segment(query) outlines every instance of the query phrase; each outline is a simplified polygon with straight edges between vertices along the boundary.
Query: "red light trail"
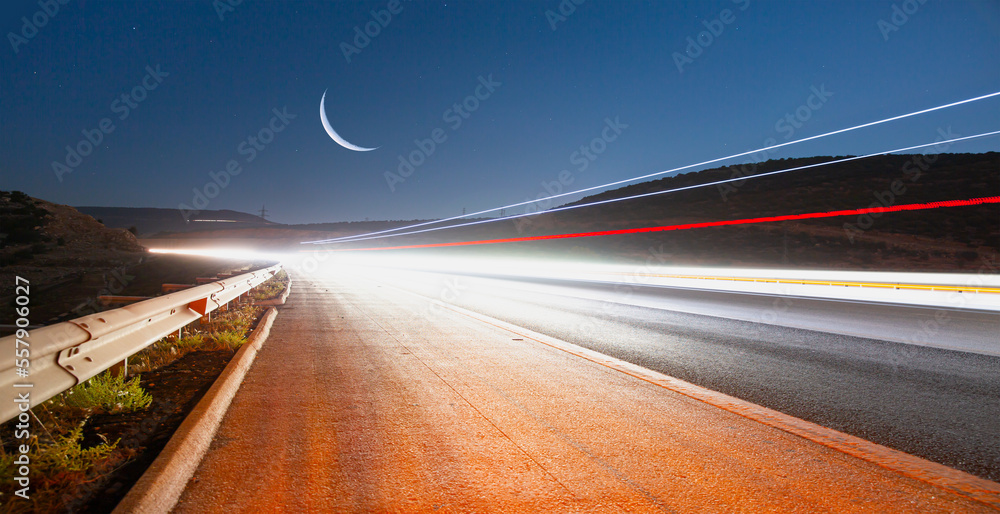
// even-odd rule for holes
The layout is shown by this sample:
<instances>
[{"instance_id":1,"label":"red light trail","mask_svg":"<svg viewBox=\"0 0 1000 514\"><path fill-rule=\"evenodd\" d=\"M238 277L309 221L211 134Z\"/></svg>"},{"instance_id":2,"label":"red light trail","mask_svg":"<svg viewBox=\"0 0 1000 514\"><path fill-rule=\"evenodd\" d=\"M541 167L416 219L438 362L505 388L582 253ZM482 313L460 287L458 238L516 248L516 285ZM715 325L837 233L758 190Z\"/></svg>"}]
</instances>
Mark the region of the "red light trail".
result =
<instances>
[{"instance_id":1,"label":"red light trail","mask_svg":"<svg viewBox=\"0 0 1000 514\"><path fill-rule=\"evenodd\" d=\"M576 238L645 233L692 229L712 227L824 218L893 212L912 211L951 207L959 207L986 204L1000 204L1000 196L994 196L962 200L956 200L878 207L776 216L671 225L639 228L575 233L471 241L378 247L356 249L314 250L319 252L330 251L370 251L465 246Z\"/></svg>"}]
</instances>

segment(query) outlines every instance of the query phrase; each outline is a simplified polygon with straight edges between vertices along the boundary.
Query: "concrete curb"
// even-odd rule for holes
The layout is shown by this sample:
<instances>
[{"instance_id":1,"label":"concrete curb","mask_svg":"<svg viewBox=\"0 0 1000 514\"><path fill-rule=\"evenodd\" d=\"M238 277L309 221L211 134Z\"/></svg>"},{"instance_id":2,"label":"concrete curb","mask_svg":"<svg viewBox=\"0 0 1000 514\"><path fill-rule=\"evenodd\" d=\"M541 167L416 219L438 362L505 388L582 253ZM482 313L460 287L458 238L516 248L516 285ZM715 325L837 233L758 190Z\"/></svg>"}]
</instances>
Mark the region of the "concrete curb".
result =
<instances>
[{"instance_id":1,"label":"concrete curb","mask_svg":"<svg viewBox=\"0 0 1000 514\"><path fill-rule=\"evenodd\" d=\"M258 325L215 382L186 418L156 459L112 512L117 513L168 513L176 504L208 449L233 397L239 388L257 353L266 340L277 313L276 308L270 307Z\"/></svg>"}]
</instances>

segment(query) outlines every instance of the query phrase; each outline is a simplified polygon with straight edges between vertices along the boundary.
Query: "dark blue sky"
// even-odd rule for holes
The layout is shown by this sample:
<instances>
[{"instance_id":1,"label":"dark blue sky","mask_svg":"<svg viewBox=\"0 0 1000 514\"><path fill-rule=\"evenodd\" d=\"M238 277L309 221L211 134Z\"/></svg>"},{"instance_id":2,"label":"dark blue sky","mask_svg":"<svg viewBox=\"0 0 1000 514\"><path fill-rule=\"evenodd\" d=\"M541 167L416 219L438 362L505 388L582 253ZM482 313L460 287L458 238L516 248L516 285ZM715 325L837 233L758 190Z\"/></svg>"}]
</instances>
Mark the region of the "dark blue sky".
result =
<instances>
[{"instance_id":1,"label":"dark blue sky","mask_svg":"<svg viewBox=\"0 0 1000 514\"><path fill-rule=\"evenodd\" d=\"M1000 1L765 1L663 2L572 0L407 2L348 63L342 43L353 45L355 37L389 2L246 1L219 15L214 1L148 2L69 0L53 16L39 15L39 1L5 1L0 18L5 35L0 82L1 187L72 205L159 207L196 206L194 189L214 195L205 208L255 211L265 202L274 221L294 223L346 220L444 217L533 198L546 191L541 183L571 178L573 188L587 187L761 147L769 137L781 142L1000 90ZM769 157L860 154L934 141L946 128L959 137L1000 128L1000 99L995 99L783 149ZM349 142L378 150L356 153L336 144L325 132L318 116L323 91L330 124ZM390 189L385 172L397 173L400 155L425 161ZM95 141L103 119L108 131L87 157L67 159L66 145L87 151L86 131ZM999 137L949 147L955 153L1000 150ZM222 189L211 184L213 172L221 183L230 160L240 168ZM594 160L573 153L603 135L614 141L595 143ZM427 153L414 142L431 138L436 128L440 142ZM250 161L250 136L268 140ZM455 103L476 107L460 119L452 109ZM35 33L22 19L46 22ZM796 112L806 121L779 122ZM576 10L558 18L561 3ZM608 120L618 120L618 130L605 129Z\"/></svg>"}]
</instances>

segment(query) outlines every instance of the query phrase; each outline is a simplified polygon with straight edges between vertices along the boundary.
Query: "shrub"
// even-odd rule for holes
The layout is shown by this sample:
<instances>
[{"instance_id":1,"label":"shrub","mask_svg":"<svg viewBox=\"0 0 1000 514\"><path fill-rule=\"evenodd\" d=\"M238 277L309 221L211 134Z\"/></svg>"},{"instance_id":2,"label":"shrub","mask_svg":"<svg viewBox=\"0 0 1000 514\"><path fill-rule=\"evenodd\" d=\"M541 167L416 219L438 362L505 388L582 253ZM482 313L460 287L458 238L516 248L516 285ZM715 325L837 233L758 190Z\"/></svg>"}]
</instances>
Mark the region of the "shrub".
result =
<instances>
[{"instance_id":1,"label":"shrub","mask_svg":"<svg viewBox=\"0 0 1000 514\"><path fill-rule=\"evenodd\" d=\"M20 203L31 203L31 199L28 195L21 191L10 191L10 199L15 202Z\"/></svg>"},{"instance_id":2,"label":"shrub","mask_svg":"<svg viewBox=\"0 0 1000 514\"><path fill-rule=\"evenodd\" d=\"M173 346L181 350L196 350L204 344L205 338L203 334L192 334L173 343Z\"/></svg>"},{"instance_id":3,"label":"shrub","mask_svg":"<svg viewBox=\"0 0 1000 514\"><path fill-rule=\"evenodd\" d=\"M188 353L202 349L205 339L203 334L192 334L178 340L168 338L157 341L129 358L129 371L135 373L150 371L169 364L183 357Z\"/></svg>"},{"instance_id":4,"label":"shrub","mask_svg":"<svg viewBox=\"0 0 1000 514\"><path fill-rule=\"evenodd\" d=\"M244 332L239 332L228 330L224 331L216 332L211 335L215 344L213 345L215 349L221 349L236 350L241 347L245 340L243 336Z\"/></svg>"},{"instance_id":5,"label":"shrub","mask_svg":"<svg viewBox=\"0 0 1000 514\"><path fill-rule=\"evenodd\" d=\"M40 469L59 469L65 471L85 471L93 467L102 460L109 456L116 448L119 441L112 443L104 443L85 449L81 447L82 431L82 425L75 427L67 436L57 436L52 444L43 446L34 460L35 465Z\"/></svg>"},{"instance_id":6,"label":"shrub","mask_svg":"<svg viewBox=\"0 0 1000 514\"><path fill-rule=\"evenodd\" d=\"M65 394L65 401L67 405L85 409L95 409L110 413L131 412L142 410L149 406L153 398L140 387L140 377L134 377L126 381L123 374L113 375L108 370L75 387Z\"/></svg>"},{"instance_id":7,"label":"shrub","mask_svg":"<svg viewBox=\"0 0 1000 514\"><path fill-rule=\"evenodd\" d=\"M21 513L69 511L65 501L72 498L79 487L97 480L127 456L117 449L118 442L103 443L87 448L81 447L83 424L81 423L63 434L58 434L49 442L41 442L35 437L28 455L31 463L30 474L32 491L30 500L26 501L12 494L17 487L13 479L15 470L15 452L0 454L0 478L4 484L0 511L16 514Z\"/></svg>"},{"instance_id":8,"label":"shrub","mask_svg":"<svg viewBox=\"0 0 1000 514\"><path fill-rule=\"evenodd\" d=\"M259 314L260 308L255 306L242 306L238 307L231 307L228 311L218 312L211 323L211 331L218 332L230 331L242 333L246 332L250 327Z\"/></svg>"},{"instance_id":9,"label":"shrub","mask_svg":"<svg viewBox=\"0 0 1000 514\"><path fill-rule=\"evenodd\" d=\"M281 269L275 276L255 288L252 293L253 300L258 301L269 300L277 297L283 292L288 281L287 273Z\"/></svg>"}]
</instances>

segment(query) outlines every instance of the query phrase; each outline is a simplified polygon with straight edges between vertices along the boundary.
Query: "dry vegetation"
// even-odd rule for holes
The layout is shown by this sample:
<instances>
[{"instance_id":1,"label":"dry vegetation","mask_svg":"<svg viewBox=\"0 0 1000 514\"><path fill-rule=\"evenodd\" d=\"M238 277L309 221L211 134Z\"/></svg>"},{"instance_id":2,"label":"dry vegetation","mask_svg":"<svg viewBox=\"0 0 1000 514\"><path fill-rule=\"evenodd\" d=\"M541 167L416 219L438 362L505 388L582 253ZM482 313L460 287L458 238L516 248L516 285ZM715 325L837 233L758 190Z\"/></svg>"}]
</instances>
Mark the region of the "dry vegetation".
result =
<instances>
[{"instance_id":1,"label":"dry vegetation","mask_svg":"<svg viewBox=\"0 0 1000 514\"><path fill-rule=\"evenodd\" d=\"M142 374L161 369L194 352L226 352L231 356L241 347L263 311L251 302L230 305L230 309L213 311L211 322L194 323L183 329L183 338L173 334L156 342L129 358L127 376L106 371L32 409L34 415L30 457L31 499L26 501L14 496L15 446L26 442L5 438L0 447L0 510L7 512L51 512L71 510L99 495L108 478L140 455L145 449L135 438L124 442L105 433L91 421L109 415L132 416L136 424L141 422L154 399L143 386ZM273 298L282 292L288 276L274 277L254 290L254 297ZM0 426L1 434L14 434L13 421Z\"/></svg>"}]
</instances>

